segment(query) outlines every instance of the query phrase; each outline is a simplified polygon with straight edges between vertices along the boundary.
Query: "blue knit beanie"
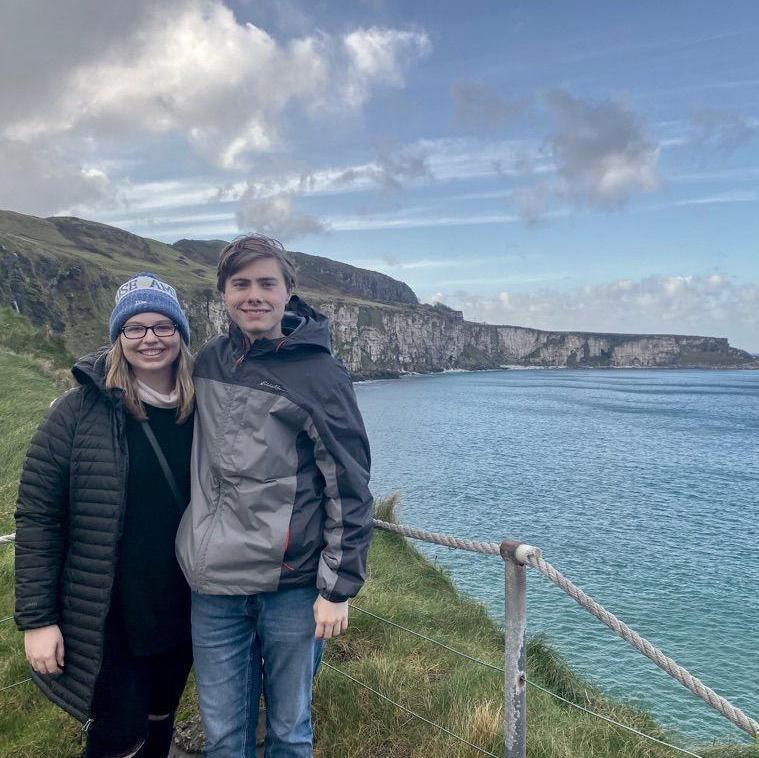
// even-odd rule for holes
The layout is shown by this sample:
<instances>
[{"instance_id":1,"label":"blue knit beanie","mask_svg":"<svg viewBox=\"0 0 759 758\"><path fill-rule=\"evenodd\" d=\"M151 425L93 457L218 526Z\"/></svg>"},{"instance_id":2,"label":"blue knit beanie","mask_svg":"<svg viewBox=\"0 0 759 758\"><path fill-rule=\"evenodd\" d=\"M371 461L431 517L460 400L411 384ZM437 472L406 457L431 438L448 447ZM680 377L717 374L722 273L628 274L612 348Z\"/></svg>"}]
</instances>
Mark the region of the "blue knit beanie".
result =
<instances>
[{"instance_id":1,"label":"blue knit beanie","mask_svg":"<svg viewBox=\"0 0 759 758\"><path fill-rule=\"evenodd\" d=\"M109 333L111 343L115 342L125 322L131 317L140 313L151 312L163 314L174 322L179 330L185 344L189 344L190 330L188 321L179 303L175 289L150 272L139 272L118 288L115 298L115 306L110 316Z\"/></svg>"}]
</instances>

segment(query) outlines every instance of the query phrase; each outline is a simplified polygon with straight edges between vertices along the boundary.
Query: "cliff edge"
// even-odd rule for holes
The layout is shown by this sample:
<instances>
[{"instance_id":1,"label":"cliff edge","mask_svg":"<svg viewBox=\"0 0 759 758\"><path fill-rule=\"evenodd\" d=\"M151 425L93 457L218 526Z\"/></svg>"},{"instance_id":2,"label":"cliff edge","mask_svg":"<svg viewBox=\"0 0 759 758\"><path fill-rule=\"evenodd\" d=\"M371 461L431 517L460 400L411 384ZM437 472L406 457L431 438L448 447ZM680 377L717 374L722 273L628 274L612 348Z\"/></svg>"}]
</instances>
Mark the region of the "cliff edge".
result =
<instances>
[{"instance_id":1,"label":"cliff edge","mask_svg":"<svg viewBox=\"0 0 759 758\"><path fill-rule=\"evenodd\" d=\"M383 274L302 252L291 252L299 277L299 293L331 318L334 349L355 378L375 378L449 370L524 367L759 368L759 360L720 337L658 334L652 335L549 331L517 326L483 324L465 321L462 313L442 305L420 304L409 286ZM73 355L88 351L107 341L106 324L117 285L136 271L149 269L173 282L184 299L196 347L226 326L226 318L215 290L215 262L224 240L180 240L171 246L109 226L76 218L56 217L45 219L0 210L0 305L9 306L52 334L60 335Z\"/></svg>"}]
</instances>

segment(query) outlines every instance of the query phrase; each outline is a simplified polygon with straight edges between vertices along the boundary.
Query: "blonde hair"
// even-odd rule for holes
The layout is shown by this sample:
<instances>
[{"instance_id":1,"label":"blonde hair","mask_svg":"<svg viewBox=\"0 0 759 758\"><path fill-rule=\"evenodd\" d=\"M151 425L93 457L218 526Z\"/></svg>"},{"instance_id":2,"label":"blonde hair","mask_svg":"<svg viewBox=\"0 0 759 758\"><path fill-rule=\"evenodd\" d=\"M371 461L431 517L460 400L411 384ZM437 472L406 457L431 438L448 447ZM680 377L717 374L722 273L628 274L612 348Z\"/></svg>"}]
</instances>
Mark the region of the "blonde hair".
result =
<instances>
[{"instance_id":1,"label":"blonde hair","mask_svg":"<svg viewBox=\"0 0 759 758\"><path fill-rule=\"evenodd\" d=\"M139 396L132 367L127 360L121 346L120 338L117 338L106 355L106 388L121 388L124 392L124 401L128 412L135 418L139 420L147 420L148 417L143 403ZM175 363L176 375L176 385L179 395L177 410L177 424L184 423L193 411L195 395L192 379L193 359L184 341L180 340L179 355Z\"/></svg>"}]
</instances>

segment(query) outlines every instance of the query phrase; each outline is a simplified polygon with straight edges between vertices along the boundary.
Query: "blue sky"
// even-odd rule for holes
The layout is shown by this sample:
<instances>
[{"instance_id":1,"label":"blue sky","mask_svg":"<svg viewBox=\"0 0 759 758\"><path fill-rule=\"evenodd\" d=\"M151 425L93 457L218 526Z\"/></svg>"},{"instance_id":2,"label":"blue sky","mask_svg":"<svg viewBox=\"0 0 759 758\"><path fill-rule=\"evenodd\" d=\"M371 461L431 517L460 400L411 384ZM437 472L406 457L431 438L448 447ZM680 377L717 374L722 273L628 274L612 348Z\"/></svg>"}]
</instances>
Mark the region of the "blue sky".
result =
<instances>
[{"instance_id":1,"label":"blue sky","mask_svg":"<svg viewBox=\"0 0 759 758\"><path fill-rule=\"evenodd\" d=\"M473 320L572 330L693 333L726 336L737 346L759 353L759 55L759 8L753 2L395 2L164 0L89 0L64 4L32 0L0 9L0 62L15 74L0 83L0 207L41 215L76 214L169 242L182 238L228 238L254 229L282 238L288 247L378 270L408 282L423 301L444 301Z\"/></svg>"}]
</instances>

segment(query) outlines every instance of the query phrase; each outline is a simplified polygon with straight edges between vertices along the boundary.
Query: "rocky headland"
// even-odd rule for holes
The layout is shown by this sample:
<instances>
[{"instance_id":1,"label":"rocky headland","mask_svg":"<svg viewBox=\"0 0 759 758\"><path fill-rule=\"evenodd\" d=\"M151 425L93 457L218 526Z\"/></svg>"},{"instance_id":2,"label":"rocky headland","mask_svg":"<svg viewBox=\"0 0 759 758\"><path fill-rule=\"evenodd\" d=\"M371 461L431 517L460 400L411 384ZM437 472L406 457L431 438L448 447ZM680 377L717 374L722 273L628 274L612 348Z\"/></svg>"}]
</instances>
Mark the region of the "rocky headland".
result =
<instances>
[{"instance_id":1,"label":"rocky headland","mask_svg":"<svg viewBox=\"0 0 759 758\"><path fill-rule=\"evenodd\" d=\"M376 378L459 369L490 369L508 366L530 367L757 368L759 363L751 354L733 347L722 337L656 334L652 335L549 331L509 325L492 325L465 321L462 313L441 305L421 304L409 286L388 276L298 251L292 253L299 277L299 294L331 318L334 349L355 378ZM215 291L215 260L224 240L181 240L169 246L113 227L76 218L53 217L48 220L0 210L0 303L25 315L35 324L62 336L72 354L85 352L106 341L106 324L116 286L138 270L151 270L176 284L189 314L195 348L226 325L223 309Z\"/></svg>"}]
</instances>

